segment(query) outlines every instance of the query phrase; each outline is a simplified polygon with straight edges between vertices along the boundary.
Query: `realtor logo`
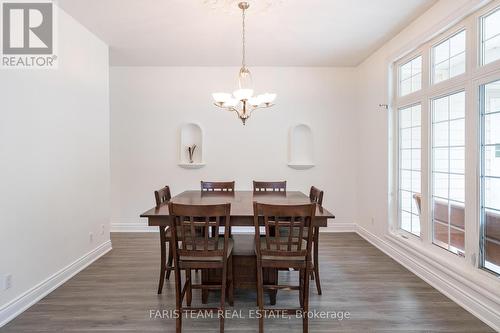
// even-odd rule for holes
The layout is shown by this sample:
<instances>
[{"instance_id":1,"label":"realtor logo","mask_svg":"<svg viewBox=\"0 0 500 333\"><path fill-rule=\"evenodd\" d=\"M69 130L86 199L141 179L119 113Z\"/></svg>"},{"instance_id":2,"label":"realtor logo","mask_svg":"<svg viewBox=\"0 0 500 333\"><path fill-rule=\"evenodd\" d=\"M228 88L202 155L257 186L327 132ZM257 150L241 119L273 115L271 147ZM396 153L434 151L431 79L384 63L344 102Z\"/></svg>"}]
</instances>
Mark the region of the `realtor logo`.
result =
<instances>
[{"instance_id":1,"label":"realtor logo","mask_svg":"<svg viewBox=\"0 0 500 333\"><path fill-rule=\"evenodd\" d=\"M2 4L2 59L1 68L54 68L57 58L54 54L54 11L52 2L34 2L4 1Z\"/></svg>"}]
</instances>

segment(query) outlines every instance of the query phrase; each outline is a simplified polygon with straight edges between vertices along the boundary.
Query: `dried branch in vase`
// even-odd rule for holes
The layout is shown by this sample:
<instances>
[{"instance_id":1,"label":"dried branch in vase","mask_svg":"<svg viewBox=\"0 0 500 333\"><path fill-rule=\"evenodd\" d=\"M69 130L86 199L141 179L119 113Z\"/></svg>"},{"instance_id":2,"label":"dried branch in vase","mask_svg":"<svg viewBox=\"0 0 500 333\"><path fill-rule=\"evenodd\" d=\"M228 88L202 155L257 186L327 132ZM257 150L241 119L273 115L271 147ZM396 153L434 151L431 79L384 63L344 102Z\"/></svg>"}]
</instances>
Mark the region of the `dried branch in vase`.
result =
<instances>
[{"instance_id":1,"label":"dried branch in vase","mask_svg":"<svg viewBox=\"0 0 500 333\"><path fill-rule=\"evenodd\" d=\"M194 153L197 146L196 145L195 143L194 145L193 145L189 147L188 148L189 159L189 163L193 163L194 162L193 159Z\"/></svg>"}]
</instances>

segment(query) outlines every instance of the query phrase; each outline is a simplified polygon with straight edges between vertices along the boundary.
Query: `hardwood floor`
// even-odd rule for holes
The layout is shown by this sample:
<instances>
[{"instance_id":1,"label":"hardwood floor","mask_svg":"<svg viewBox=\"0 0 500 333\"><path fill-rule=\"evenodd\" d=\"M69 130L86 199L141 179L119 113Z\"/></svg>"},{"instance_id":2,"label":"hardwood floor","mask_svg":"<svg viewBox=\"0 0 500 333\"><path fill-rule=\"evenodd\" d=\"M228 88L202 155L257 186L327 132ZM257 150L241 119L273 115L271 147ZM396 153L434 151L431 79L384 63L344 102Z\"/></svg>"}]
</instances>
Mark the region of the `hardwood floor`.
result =
<instances>
[{"instance_id":1,"label":"hardwood floor","mask_svg":"<svg viewBox=\"0 0 500 333\"><path fill-rule=\"evenodd\" d=\"M310 289L310 309L320 311L348 311L350 319L310 319L310 332L424 331L471 332L494 332L489 327L374 247L356 234L350 233L335 234L321 234L320 256L323 296L318 296L313 283ZM159 248L158 233L139 234L120 233L112 235L113 250L46 297L0 330L2 332L161 332L175 332L175 319L150 319L150 310L174 310L175 293L173 280L165 283L162 295L157 295ZM265 329L269 332L301 332L301 319L265 319ZM188 319L183 320L183 332L218 332L218 319ZM226 332L256 332L259 320L246 318L226 318ZM246 317L250 309L256 309L255 292L235 290L235 307L227 309L241 310ZM298 293L291 291L279 291L277 304L280 308L298 305ZM296 280L298 272L280 272L280 281ZM193 291L193 307L201 301L199 291ZM208 301L214 304L217 300L217 294L212 293Z\"/></svg>"}]
</instances>

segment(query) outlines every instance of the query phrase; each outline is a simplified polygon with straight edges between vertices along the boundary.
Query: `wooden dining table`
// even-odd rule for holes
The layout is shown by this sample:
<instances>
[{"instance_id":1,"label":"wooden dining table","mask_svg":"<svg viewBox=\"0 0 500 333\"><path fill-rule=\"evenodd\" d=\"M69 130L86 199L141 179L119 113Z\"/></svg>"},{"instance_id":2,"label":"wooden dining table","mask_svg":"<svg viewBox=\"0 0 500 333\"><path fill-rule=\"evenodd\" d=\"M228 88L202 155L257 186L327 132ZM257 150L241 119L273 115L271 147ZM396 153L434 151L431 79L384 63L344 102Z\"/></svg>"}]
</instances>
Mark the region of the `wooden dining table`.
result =
<instances>
[{"instance_id":1,"label":"wooden dining table","mask_svg":"<svg viewBox=\"0 0 500 333\"><path fill-rule=\"evenodd\" d=\"M170 202L181 204L200 205L231 203L230 222L232 227L254 227L254 221L253 202L273 204L292 205L307 204L311 203L309 197L300 191L272 192L262 192L244 191L224 192L218 191L204 192L199 191L185 191L173 197ZM254 251L254 238L250 228L245 228L244 233L239 233L237 228L233 228L234 249L233 254L233 276L235 288L256 289L256 257ZM149 226L170 226L169 210L167 203L160 206L152 208L140 215L143 219L147 217ZM313 223L313 227L327 227L327 220L336 217L326 209L318 205ZM220 277L217 272L204 270L202 274L203 284L220 283ZM264 272L264 283L275 283L278 277L277 271ZM274 304L276 295L271 293L271 303ZM207 300L207 293L204 293L202 299L205 304Z\"/></svg>"}]
</instances>

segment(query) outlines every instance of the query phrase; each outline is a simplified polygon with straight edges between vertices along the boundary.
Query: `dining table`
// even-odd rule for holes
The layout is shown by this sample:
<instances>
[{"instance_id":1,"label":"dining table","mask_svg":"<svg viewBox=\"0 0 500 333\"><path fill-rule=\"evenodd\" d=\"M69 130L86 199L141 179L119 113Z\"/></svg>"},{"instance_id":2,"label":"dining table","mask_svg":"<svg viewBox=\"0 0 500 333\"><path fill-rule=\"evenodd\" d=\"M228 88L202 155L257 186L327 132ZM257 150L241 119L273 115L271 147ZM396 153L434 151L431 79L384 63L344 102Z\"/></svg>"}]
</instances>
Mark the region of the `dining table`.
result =
<instances>
[{"instance_id":1,"label":"dining table","mask_svg":"<svg viewBox=\"0 0 500 333\"><path fill-rule=\"evenodd\" d=\"M248 227L254 227L254 221L253 202L280 205L291 205L310 204L311 201L308 196L299 191L271 192L237 191L215 191L187 190L171 198L171 202L179 204L200 205L231 203L230 220L232 230L232 237L234 241L233 258L233 282L235 288L256 289L256 256L254 250L254 230ZM157 207L153 207L139 216L147 219L149 226L171 226L168 204L165 203ZM313 225L320 228L327 227L327 221L336 217L322 206L317 204ZM220 283L220 272L209 270L202 270L202 284ZM268 270L263 273L265 283L275 283L278 278L278 270ZM276 293L270 293L271 303L275 305ZM204 292L202 296L203 303L207 303L208 293ZM242 229L238 233L238 227L247 227Z\"/></svg>"}]
</instances>

